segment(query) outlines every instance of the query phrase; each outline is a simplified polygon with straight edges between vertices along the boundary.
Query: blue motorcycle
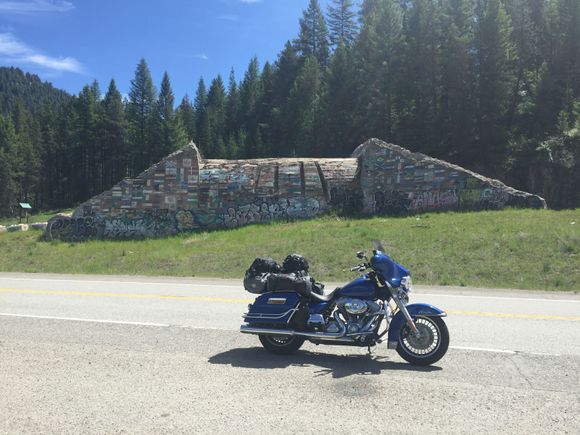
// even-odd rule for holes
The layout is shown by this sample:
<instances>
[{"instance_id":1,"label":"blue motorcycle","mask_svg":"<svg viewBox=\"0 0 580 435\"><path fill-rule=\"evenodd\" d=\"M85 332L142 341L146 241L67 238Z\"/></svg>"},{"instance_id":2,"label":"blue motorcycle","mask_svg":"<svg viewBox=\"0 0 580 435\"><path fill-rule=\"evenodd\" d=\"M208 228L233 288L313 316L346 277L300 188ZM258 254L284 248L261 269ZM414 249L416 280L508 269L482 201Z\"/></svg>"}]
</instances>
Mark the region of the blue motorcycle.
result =
<instances>
[{"instance_id":1,"label":"blue motorcycle","mask_svg":"<svg viewBox=\"0 0 580 435\"><path fill-rule=\"evenodd\" d=\"M409 293L411 289L410 271L389 258L380 243L376 243L370 261L362 250L355 255L364 262L350 269L364 274L342 287L337 288L329 294L313 291L312 286L300 285L295 287L271 286L249 306L249 311L243 316L246 323L239 328L242 333L258 335L260 342L271 353L286 355L297 351L307 339L315 344L358 346L370 347L386 341L389 349L396 349L399 355L411 364L430 365L440 360L446 354L449 344L449 332L443 319L447 312L428 304L409 304ZM297 280L303 283L308 280Z\"/></svg>"}]
</instances>

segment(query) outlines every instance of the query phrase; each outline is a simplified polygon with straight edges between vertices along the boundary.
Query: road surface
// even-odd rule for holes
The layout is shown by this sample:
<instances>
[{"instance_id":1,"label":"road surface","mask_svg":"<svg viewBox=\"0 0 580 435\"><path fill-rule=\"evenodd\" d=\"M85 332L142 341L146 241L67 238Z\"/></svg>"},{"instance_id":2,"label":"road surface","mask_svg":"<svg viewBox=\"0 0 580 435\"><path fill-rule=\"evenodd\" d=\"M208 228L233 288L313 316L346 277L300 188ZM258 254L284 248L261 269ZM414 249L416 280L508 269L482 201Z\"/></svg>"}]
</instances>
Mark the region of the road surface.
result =
<instances>
[{"instance_id":1,"label":"road surface","mask_svg":"<svg viewBox=\"0 0 580 435\"><path fill-rule=\"evenodd\" d=\"M370 431L386 433L580 433L580 294L454 288L416 287L411 302L429 302L446 310L452 343L448 354L433 367L418 368L405 363L395 352L378 345L369 357L365 349L305 344L299 353L289 357L272 356L260 347L257 337L239 334L240 317L252 299L237 281L206 279L0 274L0 433L221 433L235 431L241 433L358 433Z\"/></svg>"}]
</instances>

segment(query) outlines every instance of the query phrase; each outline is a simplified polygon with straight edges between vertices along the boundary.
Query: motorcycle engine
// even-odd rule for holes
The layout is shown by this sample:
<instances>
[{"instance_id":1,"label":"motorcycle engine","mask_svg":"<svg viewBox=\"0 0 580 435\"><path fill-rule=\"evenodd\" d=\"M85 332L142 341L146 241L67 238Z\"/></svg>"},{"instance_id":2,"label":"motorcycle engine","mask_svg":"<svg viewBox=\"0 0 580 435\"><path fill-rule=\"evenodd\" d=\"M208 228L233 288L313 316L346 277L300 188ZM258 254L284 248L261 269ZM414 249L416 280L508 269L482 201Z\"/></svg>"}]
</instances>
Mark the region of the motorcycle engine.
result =
<instances>
[{"instance_id":1,"label":"motorcycle engine","mask_svg":"<svg viewBox=\"0 0 580 435\"><path fill-rule=\"evenodd\" d=\"M346 313L352 315L361 315L366 313L371 315L375 314L380 310L380 306L376 302L370 301L366 301L358 299L345 298L341 298L336 301L338 309L343 313Z\"/></svg>"},{"instance_id":2,"label":"motorcycle engine","mask_svg":"<svg viewBox=\"0 0 580 435\"><path fill-rule=\"evenodd\" d=\"M359 332L365 332L365 327L367 322L367 318L376 315L381 309L380 305L375 302L348 298L339 298L336 303L338 310L346 320L347 332L350 334L355 334Z\"/></svg>"}]
</instances>

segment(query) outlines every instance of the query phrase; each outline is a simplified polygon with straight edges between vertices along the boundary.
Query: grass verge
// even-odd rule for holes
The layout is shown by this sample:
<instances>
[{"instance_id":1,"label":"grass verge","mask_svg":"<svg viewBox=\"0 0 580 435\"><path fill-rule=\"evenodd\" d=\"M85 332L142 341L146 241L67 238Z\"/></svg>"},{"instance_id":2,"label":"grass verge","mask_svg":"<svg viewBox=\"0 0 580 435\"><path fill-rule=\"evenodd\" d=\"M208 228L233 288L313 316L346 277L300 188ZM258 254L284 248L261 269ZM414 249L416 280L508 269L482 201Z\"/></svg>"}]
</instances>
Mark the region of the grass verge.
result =
<instances>
[{"instance_id":1,"label":"grass verge","mask_svg":"<svg viewBox=\"0 0 580 435\"><path fill-rule=\"evenodd\" d=\"M195 276L240 278L255 256L269 256L280 261L289 253L299 252L309 260L313 277L323 281L347 281L354 277L347 269L358 262L353 253L358 250L370 251L373 238L381 240L392 257L411 270L415 282L425 284L554 290L580 290L580 209L562 211L540 210L514 210L462 213L437 213L401 218L382 218L348 219L332 216L305 221L250 226L239 229L187 234L169 238L132 241L94 241L76 244L40 241L38 231L0 234L0 271L108 274Z\"/></svg>"}]
</instances>

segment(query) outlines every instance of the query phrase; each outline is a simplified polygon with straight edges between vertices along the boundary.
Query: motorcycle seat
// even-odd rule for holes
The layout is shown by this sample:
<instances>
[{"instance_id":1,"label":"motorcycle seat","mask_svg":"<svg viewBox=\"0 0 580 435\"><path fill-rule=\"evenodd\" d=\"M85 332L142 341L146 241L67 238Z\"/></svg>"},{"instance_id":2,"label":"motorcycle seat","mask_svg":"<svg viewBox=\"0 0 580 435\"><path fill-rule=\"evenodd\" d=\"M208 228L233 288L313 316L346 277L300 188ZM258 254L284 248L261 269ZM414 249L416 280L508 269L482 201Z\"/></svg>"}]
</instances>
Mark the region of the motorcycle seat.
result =
<instances>
[{"instance_id":1,"label":"motorcycle seat","mask_svg":"<svg viewBox=\"0 0 580 435\"><path fill-rule=\"evenodd\" d=\"M342 287L337 287L336 289L331 292L330 293L321 295L311 291L310 296L311 298L316 299L322 302L327 302L331 300L332 300L335 295L341 288Z\"/></svg>"}]
</instances>

